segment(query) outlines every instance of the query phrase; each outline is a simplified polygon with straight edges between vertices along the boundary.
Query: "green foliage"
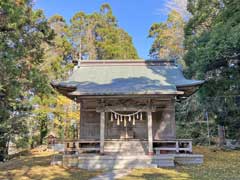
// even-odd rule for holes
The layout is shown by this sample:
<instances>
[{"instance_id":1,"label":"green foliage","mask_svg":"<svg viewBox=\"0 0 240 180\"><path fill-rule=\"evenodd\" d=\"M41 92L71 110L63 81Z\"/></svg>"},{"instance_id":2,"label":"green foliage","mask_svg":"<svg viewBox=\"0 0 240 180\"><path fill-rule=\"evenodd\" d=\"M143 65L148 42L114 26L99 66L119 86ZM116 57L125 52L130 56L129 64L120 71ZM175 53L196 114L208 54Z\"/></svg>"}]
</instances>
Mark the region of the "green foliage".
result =
<instances>
[{"instance_id":1,"label":"green foliage","mask_svg":"<svg viewBox=\"0 0 240 180\"><path fill-rule=\"evenodd\" d=\"M25 149L29 148L29 141L28 143L29 140L27 136L23 136L25 137L20 137L20 138L16 140L16 142L13 141L16 145L17 148L27 148Z\"/></svg>"},{"instance_id":2,"label":"green foliage","mask_svg":"<svg viewBox=\"0 0 240 180\"><path fill-rule=\"evenodd\" d=\"M48 24L53 31L55 35L53 39L52 39L50 43L43 42L42 47L45 49L44 54L43 61L39 67L39 71L41 71L42 76L46 77L44 81L38 80L35 86L41 88L42 90L35 93L35 97L30 100L33 105L37 105L38 108L33 111L35 118L35 123L39 132L39 140L36 142L43 143L43 140L47 133L52 130L50 114L54 111L53 107L57 105L57 93L53 92L49 87L50 81L55 80L61 80L66 78L70 71L73 67L70 57L72 52L72 46L69 40L68 34L69 30L67 25L63 17L59 15L55 15L48 19Z\"/></svg>"},{"instance_id":3,"label":"green foliage","mask_svg":"<svg viewBox=\"0 0 240 180\"><path fill-rule=\"evenodd\" d=\"M198 95L200 94L196 94L186 100L176 104L176 124L177 134L178 138L188 139L190 136L193 140L193 143L195 144L208 145L210 139L211 143L213 140L212 138L209 139L208 134L208 129L206 112L208 109L202 101L200 96ZM212 116L211 112L208 112L209 129L209 133L211 137L215 137L217 136L217 128L214 117Z\"/></svg>"},{"instance_id":4,"label":"green foliage","mask_svg":"<svg viewBox=\"0 0 240 180\"><path fill-rule=\"evenodd\" d=\"M240 50L240 10L239 12L240 5L238 0L228 1L221 1L213 0L209 1L205 0L204 1L200 0L196 1L189 0L188 9L193 15L190 19L185 28L185 45L187 49L187 52L184 59L187 66L186 74L187 76L207 80L207 83L204 85L199 93L200 99L199 103L205 110L209 111L210 118L214 120L217 124L224 125L227 130L227 137L231 138L235 138L238 133L240 125L238 108L239 104L240 80L239 66Z\"/></svg>"},{"instance_id":5,"label":"green foliage","mask_svg":"<svg viewBox=\"0 0 240 180\"><path fill-rule=\"evenodd\" d=\"M74 56L73 54L74 59L94 59L92 60L99 59L137 59L138 57L136 50L133 45L131 37L122 29L118 27L116 19L112 12L112 10L109 4L103 4L100 8L100 12L96 12L88 15L83 12L79 12L75 14L71 20L71 24L70 31L72 42L74 49Z\"/></svg>"},{"instance_id":6,"label":"green foliage","mask_svg":"<svg viewBox=\"0 0 240 180\"><path fill-rule=\"evenodd\" d=\"M174 10L169 13L167 21L163 23L154 23L151 27L149 31L149 37L154 39L154 41L151 48L149 53L150 57L154 58L155 59L182 59L184 52L183 42L184 38L184 34L183 30L184 26L184 21L180 14L176 11L175 12Z\"/></svg>"},{"instance_id":7,"label":"green foliage","mask_svg":"<svg viewBox=\"0 0 240 180\"><path fill-rule=\"evenodd\" d=\"M54 15L48 20L48 24L54 32L55 33L55 37L54 38L51 42L51 44L47 43L43 45L45 49L44 61L41 66L41 70L48 76L48 80L56 80L63 79L67 77L69 70L73 69L73 65L71 62L72 45L70 44L69 39L68 32L69 34L69 28L66 23L63 17L59 15Z\"/></svg>"},{"instance_id":8,"label":"green foliage","mask_svg":"<svg viewBox=\"0 0 240 180\"><path fill-rule=\"evenodd\" d=\"M48 42L41 42L41 46L44 51L44 55L41 64L39 64L38 69L32 72L32 74L41 74L41 76L34 75L29 77L32 80L36 79L34 96L31 100L32 105L37 105L37 109L33 111L36 121L37 129L39 132L39 142L42 143L44 138L50 130L58 133L61 137L61 138L74 135L67 132L73 132L72 127L70 124L70 120L79 120L79 112L75 113L74 116L66 112L66 107L69 102L65 102L62 106L58 103L63 99L56 93L47 85L53 80L61 80L66 78L73 66L71 62L74 60L81 58L97 59L120 59L137 58L136 51L132 44L132 40L126 32L119 28L118 29L116 19L112 14L111 8L107 3L101 6L99 13L95 13L88 15L83 12L76 13L71 20L71 25L68 27L63 17L59 15L55 15L50 18L47 23L54 32L54 36L52 40ZM51 118L48 116L52 114Z\"/></svg>"},{"instance_id":9,"label":"green foliage","mask_svg":"<svg viewBox=\"0 0 240 180\"><path fill-rule=\"evenodd\" d=\"M14 107L27 105L31 92L35 92L46 91L45 76L43 76L38 69L38 65L42 63L43 59L43 49L41 46L42 42L49 42L53 37L53 31L48 27L46 19L41 10L33 11L31 5L31 1L25 0L20 0L16 1L9 0L0 1L0 9L1 13L0 18L0 43L0 85L1 89L0 92L1 96L0 107L0 142L1 146L0 153L3 156L7 154L7 147L8 143L15 134L20 138L26 136L26 124L22 117L26 115L25 109L14 109Z\"/></svg>"}]
</instances>

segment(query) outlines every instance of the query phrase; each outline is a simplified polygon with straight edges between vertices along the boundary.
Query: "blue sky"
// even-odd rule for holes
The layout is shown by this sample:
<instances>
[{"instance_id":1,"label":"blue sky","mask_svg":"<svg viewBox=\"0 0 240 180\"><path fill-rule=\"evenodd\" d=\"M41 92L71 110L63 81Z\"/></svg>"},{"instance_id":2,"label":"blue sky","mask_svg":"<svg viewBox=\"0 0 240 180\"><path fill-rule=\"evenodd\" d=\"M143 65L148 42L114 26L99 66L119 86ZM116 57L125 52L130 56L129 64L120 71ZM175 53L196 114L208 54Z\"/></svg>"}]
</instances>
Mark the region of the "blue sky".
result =
<instances>
[{"instance_id":1,"label":"blue sky","mask_svg":"<svg viewBox=\"0 0 240 180\"><path fill-rule=\"evenodd\" d=\"M111 5L114 14L117 18L120 27L127 31L133 39L133 42L141 58L148 59L148 53L151 46L152 40L147 38L148 31L152 23L157 22L162 22L166 20L166 13L163 12L165 8L165 2L168 0L104 0L44 0L35 0L35 8L43 9L47 18L55 14L59 14L63 16L67 21L78 11L83 11L87 13L91 13L99 10L101 4L105 3L109 3Z\"/></svg>"}]
</instances>

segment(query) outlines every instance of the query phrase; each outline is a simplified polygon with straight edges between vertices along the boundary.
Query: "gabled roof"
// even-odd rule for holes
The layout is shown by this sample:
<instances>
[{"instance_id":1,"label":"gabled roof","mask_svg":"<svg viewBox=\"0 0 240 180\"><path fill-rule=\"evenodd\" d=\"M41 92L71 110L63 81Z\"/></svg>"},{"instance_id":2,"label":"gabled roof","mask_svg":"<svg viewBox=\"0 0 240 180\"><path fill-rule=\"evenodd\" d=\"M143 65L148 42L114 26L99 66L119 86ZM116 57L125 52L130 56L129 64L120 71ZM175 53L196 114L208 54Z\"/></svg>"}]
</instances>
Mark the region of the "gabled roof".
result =
<instances>
[{"instance_id":1,"label":"gabled roof","mask_svg":"<svg viewBox=\"0 0 240 180\"><path fill-rule=\"evenodd\" d=\"M53 87L57 88L62 93L69 96L97 96L132 95L147 95L170 94L184 94L185 90L185 97L190 95L205 81L195 80L189 80L184 77L182 71L177 67L173 61L139 60L100 60L96 61L90 60L80 61L80 66L75 68L72 74L67 81L65 81L58 83L52 83ZM184 90L182 92L178 89Z\"/></svg>"}]
</instances>

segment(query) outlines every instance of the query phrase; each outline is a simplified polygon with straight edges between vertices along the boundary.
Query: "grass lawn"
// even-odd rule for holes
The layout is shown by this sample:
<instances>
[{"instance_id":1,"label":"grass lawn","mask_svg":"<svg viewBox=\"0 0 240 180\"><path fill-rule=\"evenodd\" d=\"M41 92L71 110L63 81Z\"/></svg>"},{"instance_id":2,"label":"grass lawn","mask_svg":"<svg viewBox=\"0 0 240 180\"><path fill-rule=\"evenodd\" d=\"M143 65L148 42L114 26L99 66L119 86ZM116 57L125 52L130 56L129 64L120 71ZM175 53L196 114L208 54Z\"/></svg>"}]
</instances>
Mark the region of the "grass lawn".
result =
<instances>
[{"instance_id":1,"label":"grass lawn","mask_svg":"<svg viewBox=\"0 0 240 180\"><path fill-rule=\"evenodd\" d=\"M51 158L53 154L52 152L33 152L28 155L19 157L20 158L13 159L5 163L0 163L0 180L86 180L99 174L100 174L100 172L92 171L88 171L79 169L71 168L65 168L58 166L51 166L50 164Z\"/></svg>"},{"instance_id":2,"label":"grass lawn","mask_svg":"<svg viewBox=\"0 0 240 180\"><path fill-rule=\"evenodd\" d=\"M180 180L236 180L240 180L240 151L214 151L209 149L205 147L198 147L194 149L194 153L204 154L204 164L200 165L182 166L178 166L174 168L144 169L136 169L132 171L129 175L120 179L123 180Z\"/></svg>"},{"instance_id":3,"label":"grass lawn","mask_svg":"<svg viewBox=\"0 0 240 180\"><path fill-rule=\"evenodd\" d=\"M198 147L194 149L194 153L199 153L204 155L204 165L182 166L178 166L174 168L142 169L135 169L127 176L120 179L122 180L189 180L193 179L196 180L240 180L240 151L214 151L209 149L205 147ZM0 164L0 180L28 180L32 179L37 180L85 180L95 176L102 172L90 171L83 170L72 168L65 168L58 166L51 166L50 164L51 156L54 154L50 152L34 152L30 154L19 158L13 159L5 163Z\"/></svg>"}]
</instances>

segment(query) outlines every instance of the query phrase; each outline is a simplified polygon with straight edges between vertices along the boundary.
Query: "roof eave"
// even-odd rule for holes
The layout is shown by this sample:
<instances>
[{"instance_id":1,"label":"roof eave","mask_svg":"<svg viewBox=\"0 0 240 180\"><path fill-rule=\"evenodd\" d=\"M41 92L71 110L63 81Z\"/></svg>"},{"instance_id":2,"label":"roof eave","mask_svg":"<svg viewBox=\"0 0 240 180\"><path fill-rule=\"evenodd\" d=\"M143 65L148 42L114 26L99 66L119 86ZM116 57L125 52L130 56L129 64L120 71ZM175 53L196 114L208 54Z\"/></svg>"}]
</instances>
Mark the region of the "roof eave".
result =
<instances>
[{"instance_id":1,"label":"roof eave","mask_svg":"<svg viewBox=\"0 0 240 180\"><path fill-rule=\"evenodd\" d=\"M206 82L203 80L195 83L183 85L177 86L177 90L185 92L184 93L184 95L180 95L179 97L183 98L187 98L194 94L194 93L200 89L200 87Z\"/></svg>"},{"instance_id":2,"label":"roof eave","mask_svg":"<svg viewBox=\"0 0 240 180\"><path fill-rule=\"evenodd\" d=\"M94 95L92 96L97 95L97 96L102 95L114 95L112 96L117 95L150 95L165 94L169 94L180 95L185 93L182 91L165 91L151 92L153 91L149 92L124 92L120 93L122 92L114 93L94 93L84 92L74 91L67 94L77 96L90 95Z\"/></svg>"}]
</instances>

